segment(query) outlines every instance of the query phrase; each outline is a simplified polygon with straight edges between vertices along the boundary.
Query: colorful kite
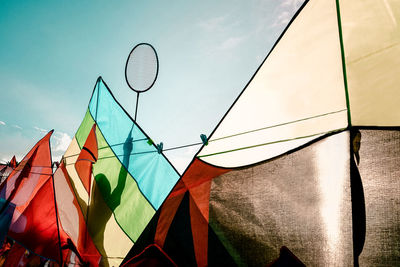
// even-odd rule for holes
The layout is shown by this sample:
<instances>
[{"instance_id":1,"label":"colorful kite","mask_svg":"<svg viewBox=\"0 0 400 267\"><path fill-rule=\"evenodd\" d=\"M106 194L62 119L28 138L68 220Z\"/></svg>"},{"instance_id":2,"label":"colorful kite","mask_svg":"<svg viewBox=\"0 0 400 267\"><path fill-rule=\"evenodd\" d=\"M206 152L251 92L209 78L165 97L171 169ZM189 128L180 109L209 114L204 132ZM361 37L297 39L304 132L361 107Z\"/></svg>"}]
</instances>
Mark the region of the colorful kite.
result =
<instances>
[{"instance_id":1,"label":"colorful kite","mask_svg":"<svg viewBox=\"0 0 400 267\"><path fill-rule=\"evenodd\" d=\"M6 234L17 242L13 249L18 247L17 251L24 253L26 249L36 254L59 263L71 263L79 265L88 264L95 266L99 264L101 257L88 234L84 219L70 183L63 164L56 171L53 178L51 158L49 141L53 131L51 131L31 149L21 162L11 173L7 179L0 187L0 227L2 242ZM9 267L11 258L19 261L20 257L7 255L5 263Z\"/></svg>"},{"instance_id":2,"label":"colorful kite","mask_svg":"<svg viewBox=\"0 0 400 267\"><path fill-rule=\"evenodd\" d=\"M311 0L304 3L255 74L209 138L208 145L201 149L127 256L124 265L131 266L151 262L182 266L276 266L278 262L292 261L309 266L357 266L400 265L400 235L400 99L399 95L400 37L400 2L392 0L384 1L339 1Z\"/></svg>"},{"instance_id":3,"label":"colorful kite","mask_svg":"<svg viewBox=\"0 0 400 267\"><path fill-rule=\"evenodd\" d=\"M131 118L115 99L106 85L100 77L95 86L85 117L64 156L66 173L70 178L71 186L75 191L78 202L81 208L87 224L89 233L102 257L101 266L115 266L119 265L180 177L178 173L145 133ZM87 177L88 173L94 176L91 180ZM91 164L82 165L78 162L87 162Z\"/></svg>"},{"instance_id":4,"label":"colorful kite","mask_svg":"<svg viewBox=\"0 0 400 267\"><path fill-rule=\"evenodd\" d=\"M0 196L2 200L0 215L2 222L9 218L7 235L35 253L60 262L60 244L59 232L57 221L53 186L50 147L49 142L52 131L39 141L23 159L15 170L14 169L0 188Z\"/></svg>"}]
</instances>

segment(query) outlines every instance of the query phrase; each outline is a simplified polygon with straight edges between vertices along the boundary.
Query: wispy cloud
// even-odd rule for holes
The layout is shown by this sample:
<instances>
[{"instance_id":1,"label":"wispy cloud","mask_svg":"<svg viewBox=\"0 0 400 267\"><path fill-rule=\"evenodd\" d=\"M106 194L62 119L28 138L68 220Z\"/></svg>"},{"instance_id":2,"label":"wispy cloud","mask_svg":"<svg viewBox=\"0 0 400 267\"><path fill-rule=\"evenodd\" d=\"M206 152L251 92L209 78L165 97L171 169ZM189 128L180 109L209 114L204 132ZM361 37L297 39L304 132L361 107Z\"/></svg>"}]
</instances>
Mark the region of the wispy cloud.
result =
<instances>
[{"instance_id":1,"label":"wispy cloud","mask_svg":"<svg viewBox=\"0 0 400 267\"><path fill-rule=\"evenodd\" d=\"M67 133L59 132L55 132L52 137L51 141L52 157L53 162L59 162L61 159L65 151L66 151L72 140L72 139Z\"/></svg>"},{"instance_id":2,"label":"wispy cloud","mask_svg":"<svg viewBox=\"0 0 400 267\"><path fill-rule=\"evenodd\" d=\"M224 16L213 17L203 21L199 22L198 25L201 29L210 32L210 31L214 31L223 30L224 29L228 19L228 15L222 15Z\"/></svg>"},{"instance_id":3,"label":"wispy cloud","mask_svg":"<svg viewBox=\"0 0 400 267\"><path fill-rule=\"evenodd\" d=\"M18 125L17 125L13 125L11 126L20 130L24 129L20 126Z\"/></svg>"},{"instance_id":4,"label":"wispy cloud","mask_svg":"<svg viewBox=\"0 0 400 267\"><path fill-rule=\"evenodd\" d=\"M52 148L54 152L63 152L67 149L70 144L72 140L72 138L66 133L60 132L56 132L53 136L54 143L52 143Z\"/></svg>"},{"instance_id":5,"label":"wispy cloud","mask_svg":"<svg viewBox=\"0 0 400 267\"><path fill-rule=\"evenodd\" d=\"M276 20L274 25L284 25L288 24L291 18L291 13L287 11L281 11L283 12L279 14Z\"/></svg>"},{"instance_id":6,"label":"wispy cloud","mask_svg":"<svg viewBox=\"0 0 400 267\"><path fill-rule=\"evenodd\" d=\"M244 41L246 37L245 36L242 36L238 37L231 37L222 42L218 47L217 45L217 49L222 50L227 50L232 49L239 45L240 43Z\"/></svg>"},{"instance_id":7,"label":"wispy cloud","mask_svg":"<svg viewBox=\"0 0 400 267\"><path fill-rule=\"evenodd\" d=\"M33 128L38 131L42 133L47 133L48 131L46 129L40 128L36 126L33 127Z\"/></svg>"},{"instance_id":8,"label":"wispy cloud","mask_svg":"<svg viewBox=\"0 0 400 267\"><path fill-rule=\"evenodd\" d=\"M0 121L0 125L5 125L7 124L3 121Z\"/></svg>"},{"instance_id":9,"label":"wispy cloud","mask_svg":"<svg viewBox=\"0 0 400 267\"><path fill-rule=\"evenodd\" d=\"M291 11L296 11L301 5L304 1L305 0L286 0L282 2L281 7L286 7L291 9Z\"/></svg>"},{"instance_id":10,"label":"wispy cloud","mask_svg":"<svg viewBox=\"0 0 400 267\"><path fill-rule=\"evenodd\" d=\"M207 51L205 51L208 56L217 52L228 52L228 53L236 48L244 41L248 38L248 34L242 34L240 28L241 30L241 25L240 21L236 20L234 15L229 12L221 16L211 17L207 20L202 21L198 23L198 26L205 36L219 36L216 38L212 38L214 42Z\"/></svg>"},{"instance_id":11,"label":"wispy cloud","mask_svg":"<svg viewBox=\"0 0 400 267\"><path fill-rule=\"evenodd\" d=\"M273 24L274 28L276 26L283 25L287 25L291 19L293 15L300 7L304 0L284 0L278 7L278 14Z\"/></svg>"}]
</instances>

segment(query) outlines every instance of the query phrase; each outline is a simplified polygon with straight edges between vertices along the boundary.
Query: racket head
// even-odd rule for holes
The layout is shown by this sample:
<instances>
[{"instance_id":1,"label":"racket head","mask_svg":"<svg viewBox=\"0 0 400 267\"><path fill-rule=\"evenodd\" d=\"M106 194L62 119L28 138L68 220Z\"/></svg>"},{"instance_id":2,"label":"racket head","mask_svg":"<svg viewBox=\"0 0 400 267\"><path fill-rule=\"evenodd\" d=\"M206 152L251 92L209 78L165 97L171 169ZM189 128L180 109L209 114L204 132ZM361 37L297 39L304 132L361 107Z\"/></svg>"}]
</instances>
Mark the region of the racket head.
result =
<instances>
[{"instance_id":1,"label":"racket head","mask_svg":"<svg viewBox=\"0 0 400 267\"><path fill-rule=\"evenodd\" d=\"M131 89L138 93L147 91L153 86L156 80L158 75L159 65L158 57L156 52L153 46L147 43L139 43L132 49L127 59L125 69L125 78L128 85Z\"/></svg>"}]
</instances>

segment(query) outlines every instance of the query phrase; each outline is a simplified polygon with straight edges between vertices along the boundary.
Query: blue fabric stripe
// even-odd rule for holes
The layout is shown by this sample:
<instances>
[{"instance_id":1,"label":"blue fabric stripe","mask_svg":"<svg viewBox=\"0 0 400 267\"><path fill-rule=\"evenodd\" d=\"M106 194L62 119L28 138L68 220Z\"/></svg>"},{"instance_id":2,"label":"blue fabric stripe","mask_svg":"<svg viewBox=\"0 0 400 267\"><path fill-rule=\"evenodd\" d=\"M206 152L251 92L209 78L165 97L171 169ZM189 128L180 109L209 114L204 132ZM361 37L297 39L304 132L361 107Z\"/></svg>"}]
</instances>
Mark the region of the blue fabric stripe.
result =
<instances>
[{"instance_id":1,"label":"blue fabric stripe","mask_svg":"<svg viewBox=\"0 0 400 267\"><path fill-rule=\"evenodd\" d=\"M96 86L89 105L89 110L93 118L97 118L97 125L115 154L131 175L136 181L141 191L150 202L155 209L159 208L179 178L180 176L162 154L157 153L156 146L147 144L148 138L140 129L137 125L126 113L121 106L117 103L107 87L101 79L99 79ZM128 166L123 160L124 150L123 145L130 133L134 141L135 140L145 139L140 141L136 141L132 143L132 150Z\"/></svg>"}]
</instances>

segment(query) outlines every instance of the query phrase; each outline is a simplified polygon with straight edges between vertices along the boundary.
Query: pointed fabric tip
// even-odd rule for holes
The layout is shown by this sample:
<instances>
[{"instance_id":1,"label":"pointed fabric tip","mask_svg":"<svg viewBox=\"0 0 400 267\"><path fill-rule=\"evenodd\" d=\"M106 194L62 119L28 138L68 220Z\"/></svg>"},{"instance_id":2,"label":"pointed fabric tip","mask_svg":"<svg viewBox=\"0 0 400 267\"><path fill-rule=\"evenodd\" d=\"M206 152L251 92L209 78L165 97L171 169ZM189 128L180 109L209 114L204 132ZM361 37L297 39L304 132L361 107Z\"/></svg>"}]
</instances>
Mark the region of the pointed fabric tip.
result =
<instances>
[{"instance_id":1,"label":"pointed fabric tip","mask_svg":"<svg viewBox=\"0 0 400 267\"><path fill-rule=\"evenodd\" d=\"M11 160L10 163L10 167L14 169L17 167L17 162L15 156L16 155L14 155Z\"/></svg>"},{"instance_id":2,"label":"pointed fabric tip","mask_svg":"<svg viewBox=\"0 0 400 267\"><path fill-rule=\"evenodd\" d=\"M54 131L54 129L50 130L39 142L45 142L49 141L49 140L52 135Z\"/></svg>"},{"instance_id":3,"label":"pointed fabric tip","mask_svg":"<svg viewBox=\"0 0 400 267\"><path fill-rule=\"evenodd\" d=\"M75 164L75 168L85 188L90 196L90 190L92 170L92 164L96 162L98 158L98 147L95 130L96 130L96 124L94 124L89 134L83 147L82 148L78 158Z\"/></svg>"}]
</instances>

